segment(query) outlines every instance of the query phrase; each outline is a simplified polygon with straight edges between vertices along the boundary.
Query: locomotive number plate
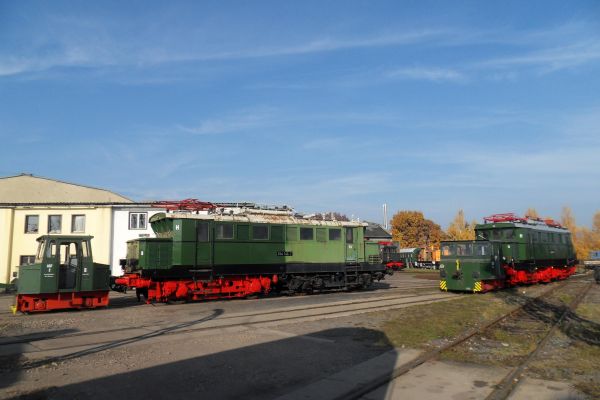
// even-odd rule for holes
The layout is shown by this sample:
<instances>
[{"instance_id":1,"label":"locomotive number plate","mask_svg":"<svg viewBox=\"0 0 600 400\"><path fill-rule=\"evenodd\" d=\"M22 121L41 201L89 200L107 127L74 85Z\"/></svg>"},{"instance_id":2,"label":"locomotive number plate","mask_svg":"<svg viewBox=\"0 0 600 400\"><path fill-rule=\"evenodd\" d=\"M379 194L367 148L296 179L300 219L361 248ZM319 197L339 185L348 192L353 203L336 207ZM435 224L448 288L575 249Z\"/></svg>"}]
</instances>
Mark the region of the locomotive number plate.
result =
<instances>
[{"instance_id":1,"label":"locomotive number plate","mask_svg":"<svg viewBox=\"0 0 600 400\"><path fill-rule=\"evenodd\" d=\"M289 251L277 251L277 256L292 256L293 254L293 252Z\"/></svg>"}]
</instances>

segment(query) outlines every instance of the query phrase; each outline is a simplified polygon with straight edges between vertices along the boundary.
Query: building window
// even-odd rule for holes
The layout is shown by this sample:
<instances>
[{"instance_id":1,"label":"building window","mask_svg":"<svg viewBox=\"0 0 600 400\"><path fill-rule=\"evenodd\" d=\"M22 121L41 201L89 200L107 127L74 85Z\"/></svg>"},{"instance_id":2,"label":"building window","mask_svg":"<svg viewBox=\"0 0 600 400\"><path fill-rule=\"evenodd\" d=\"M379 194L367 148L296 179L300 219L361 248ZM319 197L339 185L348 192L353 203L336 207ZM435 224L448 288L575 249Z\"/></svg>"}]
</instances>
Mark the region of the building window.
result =
<instances>
[{"instance_id":1,"label":"building window","mask_svg":"<svg viewBox=\"0 0 600 400\"><path fill-rule=\"evenodd\" d=\"M35 256L33 255L26 255L24 256L20 256L20 265L27 265L34 264L35 262Z\"/></svg>"},{"instance_id":2,"label":"building window","mask_svg":"<svg viewBox=\"0 0 600 400\"><path fill-rule=\"evenodd\" d=\"M252 236L254 240L268 240L268 226L264 225L257 225L252 227Z\"/></svg>"},{"instance_id":3,"label":"building window","mask_svg":"<svg viewBox=\"0 0 600 400\"><path fill-rule=\"evenodd\" d=\"M49 215L48 218L48 233L61 233L62 217L61 215Z\"/></svg>"},{"instance_id":4,"label":"building window","mask_svg":"<svg viewBox=\"0 0 600 400\"><path fill-rule=\"evenodd\" d=\"M233 229L233 225L231 224L217 224L216 227L216 238L219 239L233 239L234 235Z\"/></svg>"},{"instance_id":5,"label":"building window","mask_svg":"<svg viewBox=\"0 0 600 400\"><path fill-rule=\"evenodd\" d=\"M130 230L141 229L146 229L147 227L147 213L145 212L140 213L132 212L130 213L129 214L129 228Z\"/></svg>"},{"instance_id":6,"label":"building window","mask_svg":"<svg viewBox=\"0 0 600 400\"><path fill-rule=\"evenodd\" d=\"M73 215L72 218L71 232L74 233L81 233L85 232L85 215Z\"/></svg>"},{"instance_id":7,"label":"building window","mask_svg":"<svg viewBox=\"0 0 600 400\"><path fill-rule=\"evenodd\" d=\"M313 228L300 228L300 239L303 240L313 240L314 233L313 232Z\"/></svg>"},{"instance_id":8,"label":"building window","mask_svg":"<svg viewBox=\"0 0 600 400\"><path fill-rule=\"evenodd\" d=\"M25 233L38 233L39 225L39 216L37 215L26 215L25 220Z\"/></svg>"}]
</instances>

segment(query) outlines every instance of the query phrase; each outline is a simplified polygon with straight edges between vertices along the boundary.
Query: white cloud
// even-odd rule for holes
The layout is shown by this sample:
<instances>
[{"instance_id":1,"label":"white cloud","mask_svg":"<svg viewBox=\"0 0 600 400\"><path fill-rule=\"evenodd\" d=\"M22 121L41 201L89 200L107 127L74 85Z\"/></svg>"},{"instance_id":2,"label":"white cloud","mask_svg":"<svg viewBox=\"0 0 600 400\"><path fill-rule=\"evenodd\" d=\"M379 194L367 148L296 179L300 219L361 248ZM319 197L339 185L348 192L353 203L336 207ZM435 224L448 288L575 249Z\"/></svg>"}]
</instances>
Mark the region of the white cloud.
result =
<instances>
[{"instance_id":1,"label":"white cloud","mask_svg":"<svg viewBox=\"0 0 600 400\"><path fill-rule=\"evenodd\" d=\"M248 110L231 115L216 119L207 119L192 127L181 125L175 126L181 131L197 135L211 135L245 131L251 129L272 125L276 122L273 109L265 108L258 108L254 110Z\"/></svg>"},{"instance_id":2,"label":"white cloud","mask_svg":"<svg viewBox=\"0 0 600 400\"><path fill-rule=\"evenodd\" d=\"M557 47L540 50L536 50L525 54L492 59L476 63L475 67L498 69L505 69L517 67L539 67L541 72L551 72L574 67L600 60L600 41L585 41L565 46Z\"/></svg>"},{"instance_id":3,"label":"white cloud","mask_svg":"<svg viewBox=\"0 0 600 400\"><path fill-rule=\"evenodd\" d=\"M95 24L85 24L85 30L75 24L70 33L51 37L31 50L28 55L0 55L0 76L6 76L45 70L56 67L65 67L80 66L97 67L121 65L134 66L143 66L177 62L211 61L245 59L307 54L336 51L347 49L392 46L412 44L432 39L442 34L442 31L424 30L390 34L383 34L360 38L342 38L328 37L312 39L303 43L265 46L246 46L242 48L217 52L208 51L199 46L190 45L187 49L179 50L170 47L168 43L162 46L147 46L137 42L133 39L124 39L109 35ZM40 50L45 47L56 48L51 54Z\"/></svg>"},{"instance_id":4,"label":"white cloud","mask_svg":"<svg viewBox=\"0 0 600 400\"><path fill-rule=\"evenodd\" d=\"M452 69L425 67L414 67L410 68L402 68L391 71L386 74L390 78L425 80L435 82L441 82L445 81L454 82L466 82L467 80L466 76L462 73Z\"/></svg>"}]
</instances>

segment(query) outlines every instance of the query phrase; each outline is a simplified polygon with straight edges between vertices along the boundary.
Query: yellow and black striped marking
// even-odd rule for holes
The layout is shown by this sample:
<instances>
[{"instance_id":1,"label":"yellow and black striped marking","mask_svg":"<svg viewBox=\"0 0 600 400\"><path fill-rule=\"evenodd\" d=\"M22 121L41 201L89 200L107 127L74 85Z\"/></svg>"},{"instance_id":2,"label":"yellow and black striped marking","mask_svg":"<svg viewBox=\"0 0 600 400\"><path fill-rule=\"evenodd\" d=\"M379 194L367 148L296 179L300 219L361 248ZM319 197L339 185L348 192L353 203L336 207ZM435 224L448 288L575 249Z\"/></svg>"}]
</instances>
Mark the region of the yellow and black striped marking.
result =
<instances>
[{"instance_id":1,"label":"yellow and black striped marking","mask_svg":"<svg viewBox=\"0 0 600 400\"><path fill-rule=\"evenodd\" d=\"M449 290L447 288L447 284L445 280L441 280L440 283L440 289L445 291Z\"/></svg>"},{"instance_id":2,"label":"yellow and black striped marking","mask_svg":"<svg viewBox=\"0 0 600 400\"><path fill-rule=\"evenodd\" d=\"M475 282L473 291L476 292L481 292L482 290L482 282L480 281L476 282Z\"/></svg>"}]
</instances>

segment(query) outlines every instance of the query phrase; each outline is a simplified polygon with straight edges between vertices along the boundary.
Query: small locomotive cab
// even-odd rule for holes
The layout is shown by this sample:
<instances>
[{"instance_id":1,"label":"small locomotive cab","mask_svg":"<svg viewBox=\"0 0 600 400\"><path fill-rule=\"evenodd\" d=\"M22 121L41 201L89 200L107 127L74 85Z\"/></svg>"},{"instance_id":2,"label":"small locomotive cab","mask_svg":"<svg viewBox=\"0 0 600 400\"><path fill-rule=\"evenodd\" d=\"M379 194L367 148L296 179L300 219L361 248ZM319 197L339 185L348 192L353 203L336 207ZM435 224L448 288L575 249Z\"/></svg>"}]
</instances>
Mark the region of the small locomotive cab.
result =
<instances>
[{"instance_id":1,"label":"small locomotive cab","mask_svg":"<svg viewBox=\"0 0 600 400\"><path fill-rule=\"evenodd\" d=\"M93 263L90 242L93 236L44 235L37 239L39 243L34 264L20 266L17 284L17 294L13 311L30 312L72 308L89 308L100 307L108 305L109 265Z\"/></svg>"},{"instance_id":2,"label":"small locomotive cab","mask_svg":"<svg viewBox=\"0 0 600 400\"><path fill-rule=\"evenodd\" d=\"M489 290L491 283L485 283L492 281L499 281L505 279L505 273L501 265L500 261L502 257L500 244L487 241L462 241L458 242L442 242L441 249L442 264L440 265L441 287L442 290L462 290L475 292Z\"/></svg>"}]
</instances>

